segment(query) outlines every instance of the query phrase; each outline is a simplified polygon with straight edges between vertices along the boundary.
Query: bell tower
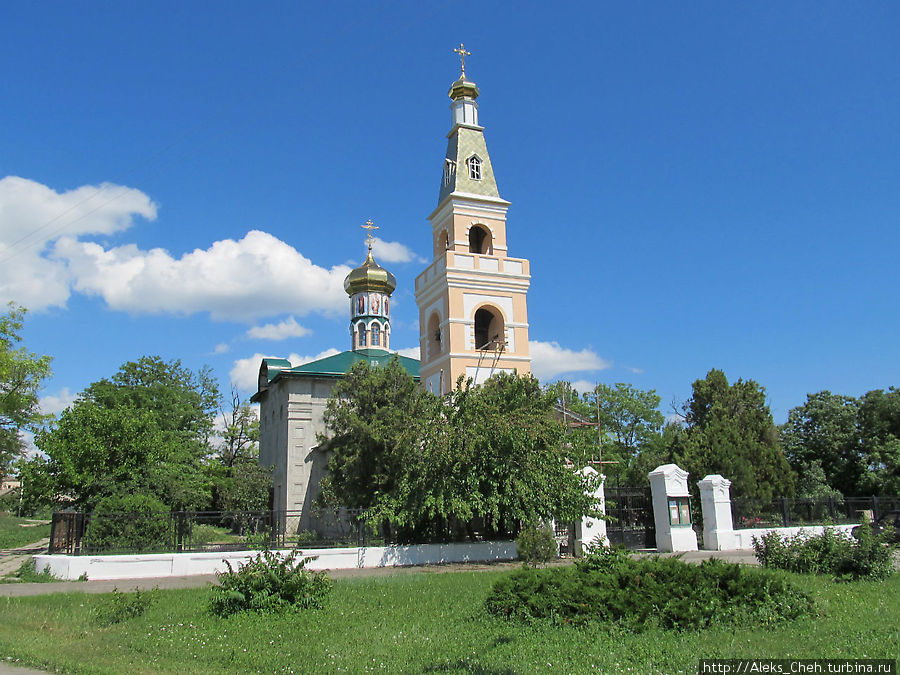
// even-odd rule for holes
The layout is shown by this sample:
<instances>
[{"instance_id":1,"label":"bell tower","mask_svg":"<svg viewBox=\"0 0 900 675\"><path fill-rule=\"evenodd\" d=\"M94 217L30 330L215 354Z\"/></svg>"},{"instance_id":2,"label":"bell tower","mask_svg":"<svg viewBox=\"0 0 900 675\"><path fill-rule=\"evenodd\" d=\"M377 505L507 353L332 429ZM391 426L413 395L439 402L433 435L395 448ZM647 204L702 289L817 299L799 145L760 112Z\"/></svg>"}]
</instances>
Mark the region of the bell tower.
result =
<instances>
[{"instance_id":1,"label":"bell tower","mask_svg":"<svg viewBox=\"0 0 900 675\"><path fill-rule=\"evenodd\" d=\"M506 215L510 203L500 197L482 128L478 122L478 86L465 75L465 57L469 55L462 45L454 51L461 56L461 76L450 87L451 122L437 207L429 217L432 229L434 259L431 265L417 277L414 287L420 322L421 382L426 389L437 394L449 393L460 376L472 378L478 385L497 372L530 373L526 296L530 283L529 260L507 256Z\"/></svg>"}]
</instances>

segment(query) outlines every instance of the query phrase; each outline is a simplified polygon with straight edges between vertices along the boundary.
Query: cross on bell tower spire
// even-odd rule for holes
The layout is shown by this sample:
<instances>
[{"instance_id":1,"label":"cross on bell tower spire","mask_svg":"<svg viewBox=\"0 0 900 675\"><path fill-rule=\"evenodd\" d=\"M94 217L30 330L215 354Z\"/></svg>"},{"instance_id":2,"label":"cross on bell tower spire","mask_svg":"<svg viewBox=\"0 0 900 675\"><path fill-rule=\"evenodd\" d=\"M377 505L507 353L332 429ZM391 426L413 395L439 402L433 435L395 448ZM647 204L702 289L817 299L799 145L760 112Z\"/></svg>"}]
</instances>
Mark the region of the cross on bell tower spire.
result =
<instances>
[{"instance_id":1,"label":"cross on bell tower spire","mask_svg":"<svg viewBox=\"0 0 900 675\"><path fill-rule=\"evenodd\" d=\"M461 60L461 77L465 79L465 57L471 55L471 52L465 50L463 43L461 41L459 48L455 48L453 51L459 55Z\"/></svg>"}]
</instances>

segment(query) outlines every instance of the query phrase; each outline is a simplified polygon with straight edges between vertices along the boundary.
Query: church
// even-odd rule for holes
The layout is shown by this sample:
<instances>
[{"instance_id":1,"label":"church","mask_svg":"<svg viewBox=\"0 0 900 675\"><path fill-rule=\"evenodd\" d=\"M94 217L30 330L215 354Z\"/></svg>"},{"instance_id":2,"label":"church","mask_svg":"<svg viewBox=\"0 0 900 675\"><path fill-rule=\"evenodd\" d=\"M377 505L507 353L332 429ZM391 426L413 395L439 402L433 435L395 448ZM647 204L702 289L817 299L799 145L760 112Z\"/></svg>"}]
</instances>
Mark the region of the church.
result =
<instances>
[{"instance_id":1,"label":"church","mask_svg":"<svg viewBox=\"0 0 900 675\"><path fill-rule=\"evenodd\" d=\"M327 451L319 447L317 435L327 433L323 421L324 408L337 381L356 363L364 361L376 368L394 358L427 390L439 395L449 392L461 376L480 384L497 372L530 374L526 296L530 282L529 260L507 256L506 216L510 202L501 198L478 113L479 88L465 73L465 48L460 44L461 75L450 87L451 126L441 173L440 190L436 208L430 216L434 261L415 279L415 297L419 312L420 361L391 353L390 304L397 279L376 263L372 253L371 221L367 222L369 250L365 261L346 277L344 286L349 298L350 349L334 356L295 366L285 359L264 358L259 369L258 389L251 400L260 404L260 462L273 470L273 509L301 512L295 520L297 530L318 530L323 526L312 507L328 464Z\"/></svg>"}]
</instances>

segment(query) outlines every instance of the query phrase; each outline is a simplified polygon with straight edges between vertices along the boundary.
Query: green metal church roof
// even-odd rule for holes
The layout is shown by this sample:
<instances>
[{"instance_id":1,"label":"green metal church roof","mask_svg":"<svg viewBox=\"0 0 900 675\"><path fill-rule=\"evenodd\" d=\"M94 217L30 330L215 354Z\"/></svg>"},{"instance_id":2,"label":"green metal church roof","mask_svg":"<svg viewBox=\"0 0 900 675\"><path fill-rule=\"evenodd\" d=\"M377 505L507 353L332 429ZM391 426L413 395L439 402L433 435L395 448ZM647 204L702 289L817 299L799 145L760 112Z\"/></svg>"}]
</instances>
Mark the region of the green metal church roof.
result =
<instances>
[{"instance_id":1,"label":"green metal church roof","mask_svg":"<svg viewBox=\"0 0 900 675\"><path fill-rule=\"evenodd\" d=\"M415 379L419 379L420 365L419 360L406 357L382 349L362 349L353 351L345 351L339 354L301 365L282 372L338 376L344 375L357 363L363 361L368 362L370 366L387 365L391 359L397 358L404 369Z\"/></svg>"},{"instance_id":2,"label":"green metal church roof","mask_svg":"<svg viewBox=\"0 0 900 675\"><path fill-rule=\"evenodd\" d=\"M381 349L363 349L352 351L347 351L328 357L294 367L290 367L290 363L283 359L264 358L264 370L267 381L270 382L280 375L284 374L288 376L292 374L338 377L343 376L357 363L365 361L371 366L387 365L391 359L397 358L403 368L415 379L419 379L420 364L419 360L406 357Z\"/></svg>"}]
</instances>

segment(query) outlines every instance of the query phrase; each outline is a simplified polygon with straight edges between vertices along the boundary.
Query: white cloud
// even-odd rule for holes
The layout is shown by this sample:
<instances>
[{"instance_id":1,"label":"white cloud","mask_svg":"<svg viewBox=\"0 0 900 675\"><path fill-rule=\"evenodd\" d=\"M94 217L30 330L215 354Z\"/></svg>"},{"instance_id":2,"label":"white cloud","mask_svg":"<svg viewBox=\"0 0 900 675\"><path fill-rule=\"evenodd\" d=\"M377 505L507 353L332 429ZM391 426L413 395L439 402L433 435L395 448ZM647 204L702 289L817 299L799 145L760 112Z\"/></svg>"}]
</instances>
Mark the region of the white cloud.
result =
<instances>
[{"instance_id":1,"label":"white cloud","mask_svg":"<svg viewBox=\"0 0 900 675\"><path fill-rule=\"evenodd\" d=\"M425 259L419 256L406 246L398 242L390 242L374 237L373 246L373 254L377 261L387 263L426 262Z\"/></svg>"},{"instance_id":2,"label":"white cloud","mask_svg":"<svg viewBox=\"0 0 900 675\"><path fill-rule=\"evenodd\" d=\"M215 354L222 354L226 353L230 351L230 347L228 343L223 342L216 345L213 352Z\"/></svg>"},{"instance_id":3,"label":"white cloud","mask_svg":"<svg viewBox=\"0 0 900 675\"><path fill-rule=\"evenodd\" d=\"M301 315L311 312L340 313L347 301L342 282L350 269L342 264L326 269L314 264L295 249L268 233L252 230L239 241L228 239L215 242L207 249L197 249L176 259L163 249L141 250L133 245L105 249L98 244L78 241L67 237L57 241L55 256L66 260L75 279L74 288L87 294L101 296L110 308L135 314L172 313L187 315L208 311L213 319L245 320L293 311Z\"/></svg>"},{"instance_id":4,"label":"white cloud","mask_svg":"<svg viewBox=\"0 0 900 675\"><path fill-rule=\"evenodd\" d=\"M63 388L58 394L54 395L42 396L39 402L40 411L44 414L57 416L75 402L76 395L70 392L69 388Z\"/></svg>"},{"instance_id":5,"label":"white cloud","mask_svg":"<svg viewBox=\"0 0 900 675\"><path fill-rule=\"evenodd\" d=\"M293 316L292 316L277 324L266 324L262 326L254 326L247 331L247 336L252 338L270 340L281 340L292 337L302 337L311 333L310 330L300 325Z\"/></svg>"},{"instance_id":6,"label":"white cloud","mask_svg":"<svg viewBox=\"0 0 900 675\"><path fill-rule=\"evenodd\" d=\"M8 176L0 180L0 302L15 301L34 310L65 306L70 294L70 276L63 261L45 257L49 245L63 236L71 238L83 235L110 234L130 228L136 215L151 221L157 217L157 207L146 194L136 189L107 183L96 186L84 186L61 193L34 181L14 176Z\"/></svg>"},{"instance_id":7,"label":"white cloud","mask_svg":"<svg viewBox=\"0 0 900 675\"><path fill-rule=\"evenodd\" d=\"M176 257L162 248L143 250L133 244L111 247L84 237L113 234L132 227L136 216L155 221L158 207L140 190L108 183L81 187L61 193L37 182L9 175L0 181L0 303L13 300L33 310L65 306L73 291L101 297L111 309L137 314L167 313L188 315L207 311L214 319L247 320L291 312L299 316L312 312L339 314L347 303L342 281L351 268L343 264L326 268L314 264L293 247L264 232L251 231L238 241L227 239ZM384 260L395 260L413 255L401 245L385 242Z\"/></svg>"},{"instance_id":8,"label":"white cloud","mask_svg":"<svg viewBox=\"0 0 900 675\"><path fill-rule=\"evenodd\" d=\"M575 381L571 382L571 386L580 394L588 393L593 392L596 386L596 382L591 382L587 380L580 379Z\"/></svg>"},{"instance_id":9,"label":"white cloud","mask_svg":"<svg viewBox=\"0 0 900 675\"><path fill-rule=\"evenodd\" d=\"M635 367L626 366L626 370L627 370L633 374L642 374L645 372L644 369Z\"/></svg>"},{"instance_id":10,"label":"white cloud","mask_svg":"<svg viewBox=\"0 0 900 675\"><path fill-rule=\"evenodd\" d=\"M611 362L607 361L591 350L586 348L579 351L575 351L561 347L557 342L544 342L531 340L529 346L532 360L531 369L533 374L540 380L549 380L562 373L581 371L593 371L606 369L611 366Z\"/></svg>"},{"instance_id":11,"label":"white cloud","mask_svg":"<svg viewBox=\"0 0 900 675\"><path fill-rule=\"evenodd\" d=\"M259 367L263 358L285 358L291 363L292 367L300 365L341 353L338 349L329 348L313 356L302 356L293 352L288 356L256 353L249 357L235 360L229 374L231 382L239 391L244 392L250 391L255 392L258 384Z\"/></svg>"},{"instance_id":12,"label":"white cloud","mask_svg":"<svg viewBox=\"0 0 900 675\"><path fill-rule=\"evenodd\" d=\"M420 359L420 346L405 348L397 350L396 353L402 356L415 359Z\"/></svg>"}]
</instances>

